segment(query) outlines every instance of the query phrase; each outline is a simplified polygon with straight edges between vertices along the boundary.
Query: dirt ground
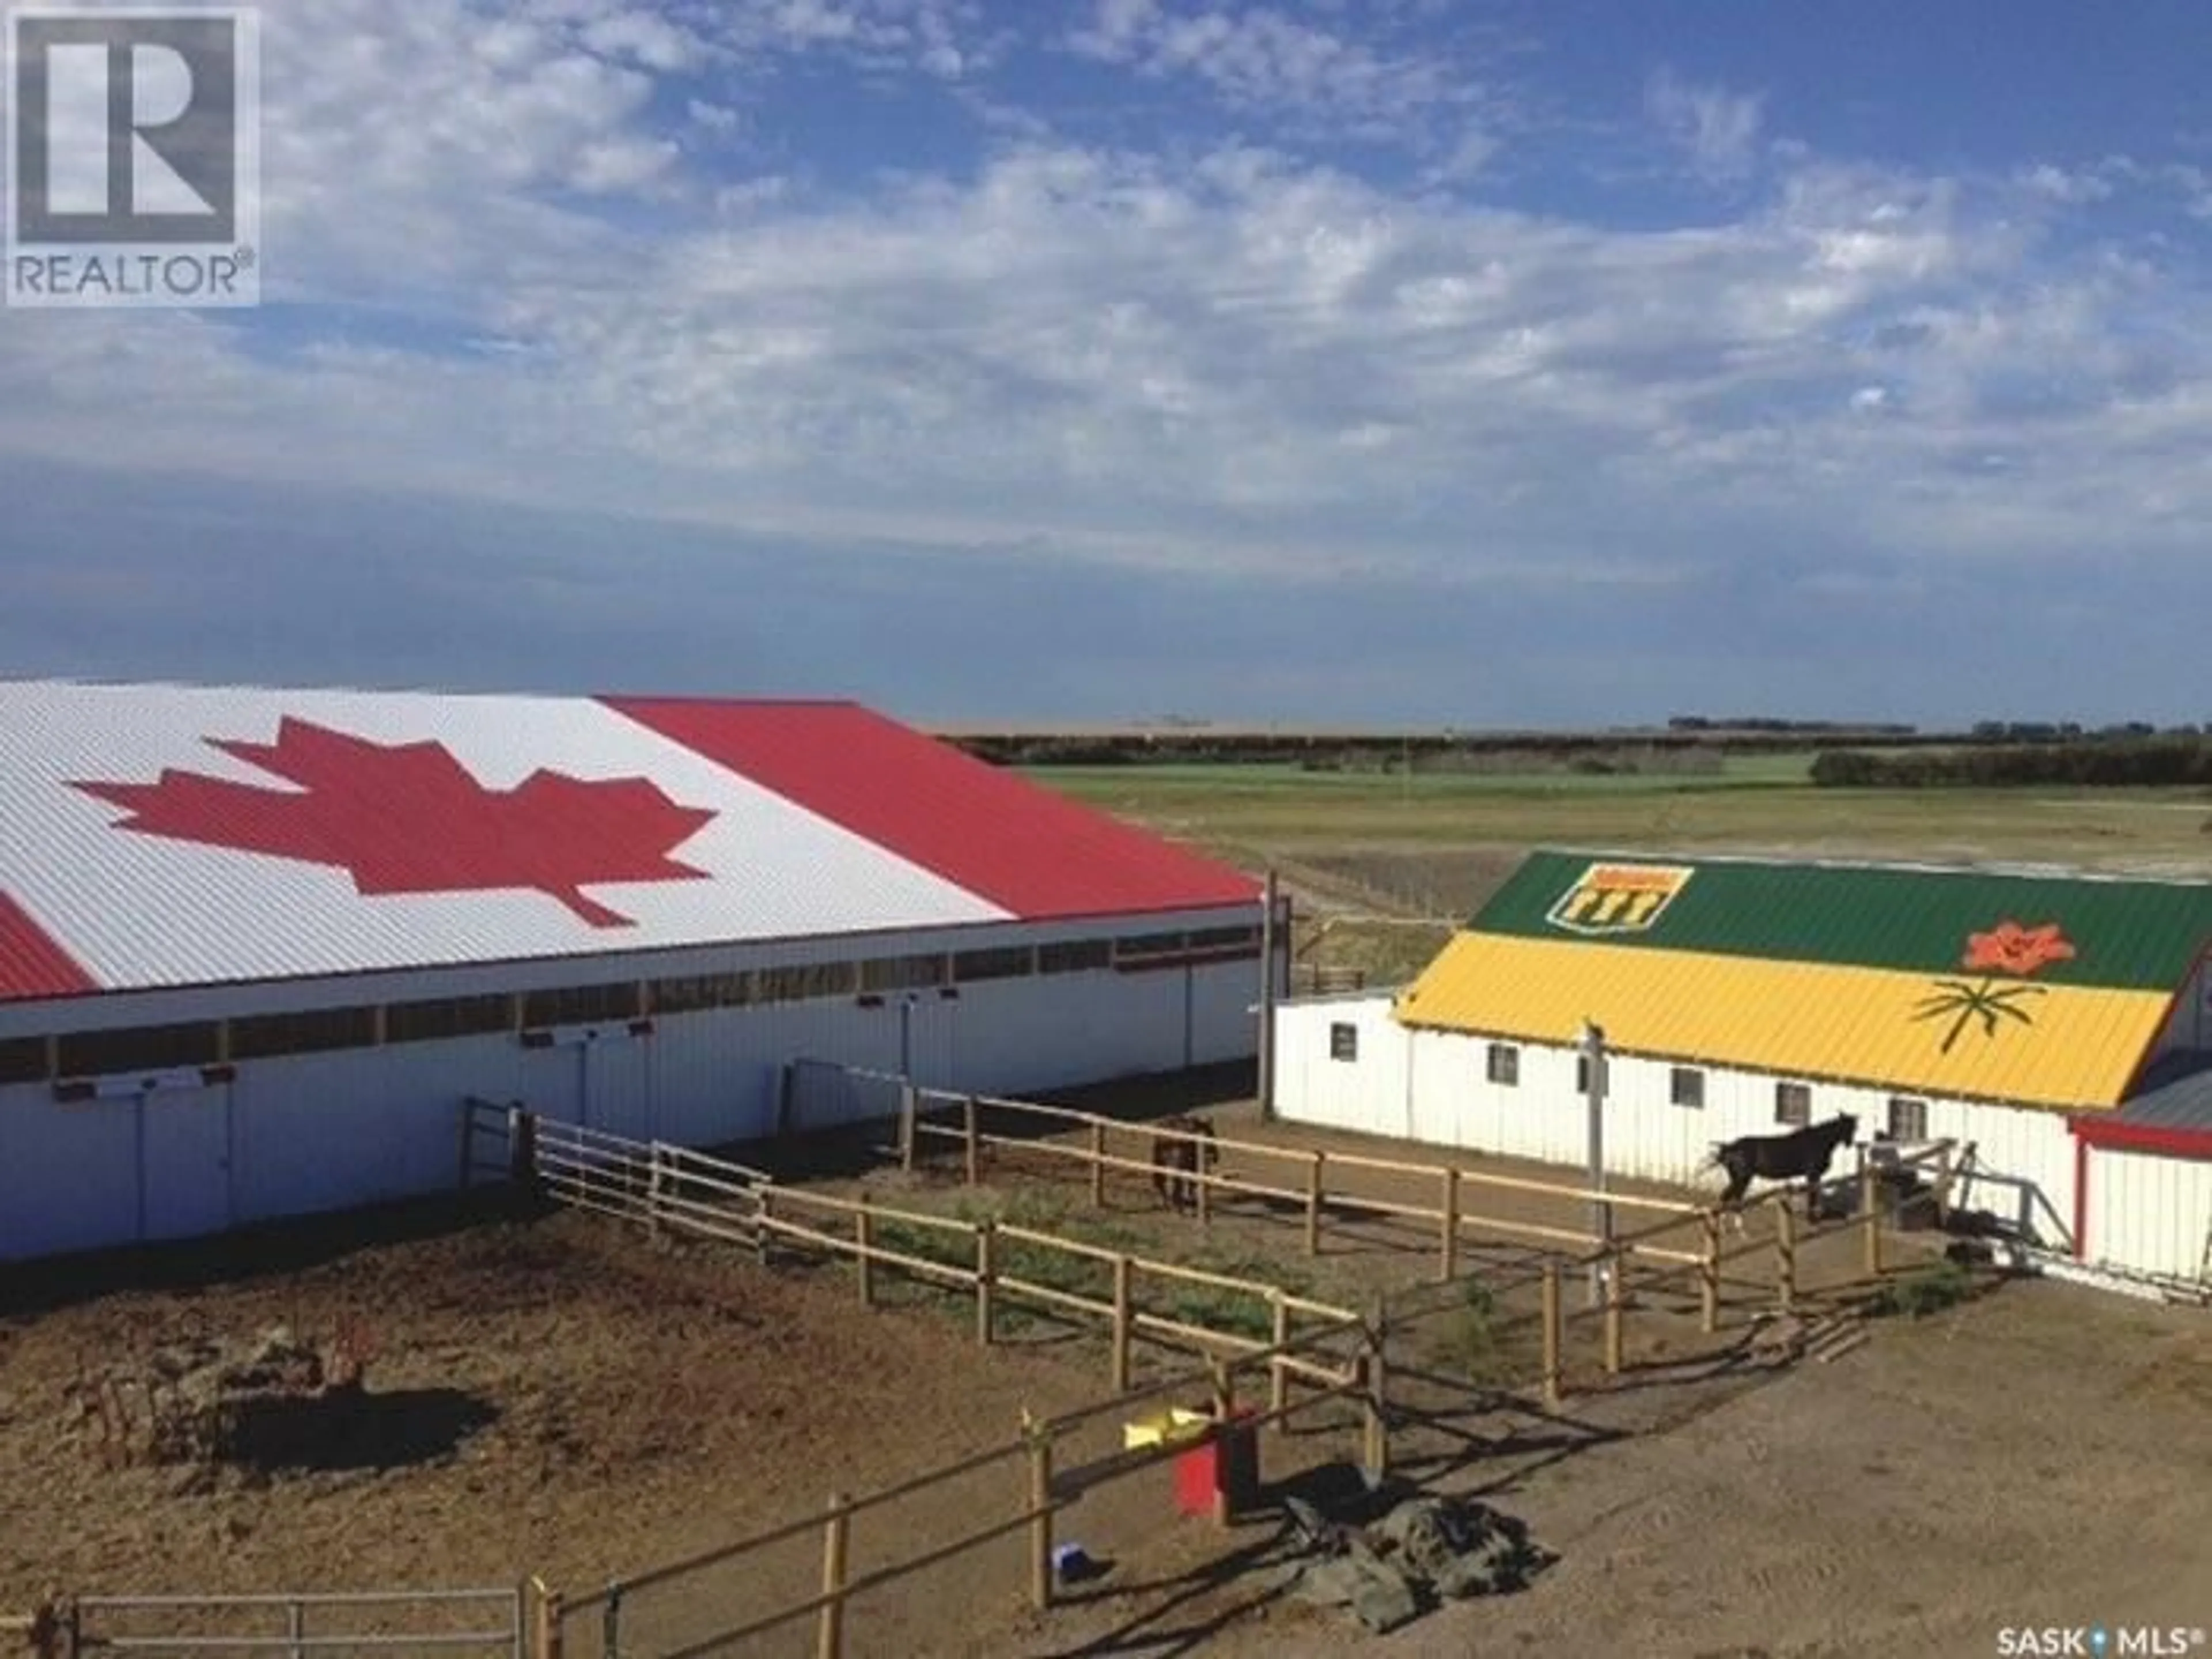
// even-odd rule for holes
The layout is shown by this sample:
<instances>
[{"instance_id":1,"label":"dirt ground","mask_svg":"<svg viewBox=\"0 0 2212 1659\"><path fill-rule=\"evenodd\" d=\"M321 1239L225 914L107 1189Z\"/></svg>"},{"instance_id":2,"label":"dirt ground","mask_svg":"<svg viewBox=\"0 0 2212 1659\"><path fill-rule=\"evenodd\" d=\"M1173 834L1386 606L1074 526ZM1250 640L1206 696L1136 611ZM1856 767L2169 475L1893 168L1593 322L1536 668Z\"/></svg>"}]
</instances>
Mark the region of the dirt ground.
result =
<instances>
[{"instance_id":1,"label":"dirt ground","mask_svg":"<svg viewBox=\"0 0 2212 1659\"><path fill-rule=\"evenodd\" d=\"M951 1299L863 1310L848 1268L765 1270L738 1251L654 1248L637 1231L578 1213L451 1228L432 1211L306 1228L273 1247L169 1253L159 1267L0 1285L0 1611L54 1585L103 1592L499 1585L537 1571L573 1595L1007 1440L1024 1411L1064 1413L1105 1395L1103 1344L1036 1322L988 1351ZM1570 1335L1576 1393L1556 1419L1505 1402L1468 1380L1500 1354L1468 1343L1446 1293L1437 1319L1393 1339L1394 1465L1435 1490L1478 1492L1525 1520L1561 1561L1519 1596L1439 1609L1374 1650L1437 1656L1498 1648L1667 1656L1990 1653L2005 1624L2212 1621L2212 1318L2046 1283L2011 1282L1926 1320L1878 1319L1856 1352L1773 1374L1741 1363L1752 1308L1771 1297L1767 1261L1757 1254L1729 1269L1728 1329L1704 1339L1687 1299L1643 1297L1629 1322L1631 1374L1601 1388L1595 1322L1583 1314ZM1059 1532L1115 1564L1043 1621L1023 1610L1018 1536L857 1602L848 1649L861 1655L1327 1654L1354 1644L1356 1626L1280 1595L1286 1540L1267 1505L1229 1533L1175 1514L1165 1468L1090 1494L1059 1519ZM375 1344L368 1381L390 1406L382 1447L337 1467L185 1488L175 1471L103 1468L66 1431L63 1393L82 1370L204 1329L243 1335L278 1321L319 1336L354 1316ZM990 1199L1058 1203L1072 1231L1106 1228L1132 1249L1267 1272L1325 1299L1354 1300L1434 1276L1435 1238L1424 1226L1340 1214L1310 1260L1296 1218L1252 1203L1223 1209L1210 1230L1161 1214L1141 1180L1117 1181L1102 1217L1032 1152L996 1160L978 1194L945 1177L866 1176L888 1200L945 1207ZM658 1655L811 1589L821 1547L813 1532L743 1568L624 1597L622 1650ZM1024 1470L1009 1462L854 1523L853 1571L1017 1511ZM1262 1442L1265 1479L1293 1481L1355 1449L1348 1419ZM1851 1276L1856 1241L1842 1235L1807 1246L1804 1280L1816 1293ZM1417 1152L1267 1127L1268 1139L1418 1158ZM1064 1449L1063 1469L1112 1449L1112 1415ZM804 1623L738 1651L797 1654L812 1640ZM1426 1187L1375 1177L1363 1192L1431 1202ZM1465 1262L1507 1273L1528 1247L1503 1245ZM1554 1200L1528 1199L1524 1218L1573 1224ZM571 1654L597 1653L596 1630L578 1630ZM850 1188L856 1172L823 1170L823 1185ZM1224 1130L1255 1132L1232 1107Z\"/></svg>"}]
</instances>

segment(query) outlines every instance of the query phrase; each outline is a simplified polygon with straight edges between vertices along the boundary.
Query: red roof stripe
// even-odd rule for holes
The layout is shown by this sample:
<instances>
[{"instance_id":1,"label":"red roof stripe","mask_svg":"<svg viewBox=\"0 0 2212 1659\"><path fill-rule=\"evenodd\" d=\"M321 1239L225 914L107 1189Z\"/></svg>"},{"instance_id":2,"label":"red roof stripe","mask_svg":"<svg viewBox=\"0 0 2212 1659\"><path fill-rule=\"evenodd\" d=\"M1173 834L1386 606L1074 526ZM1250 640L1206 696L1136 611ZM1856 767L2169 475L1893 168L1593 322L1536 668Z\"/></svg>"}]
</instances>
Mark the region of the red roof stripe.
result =
<instances>
[{"instance_id":1,"label":"red roof stripe","mask_svg":"<svg viewBox=\"0 0 2212 1659\"><path fill-rule=\"evenodd\" d=\"M1069 799L856 705L736 703L698 699L606 699L607 707L1024 920L1256 903L1261 889L1251 878Z\"/></svg>"},{"instance_id":2,"label":"red roof stripe","mask_svg":"<svg viewBox=\"0 0 2212 1659\"><path fill-rule=\"evenodd\" d=\"M91 975L53 939L9 892L0 890L0 1000L77 995L99 989Z\"/></svg>"},{"instance_id":3,"label":"red roof stripe","mask_svg":"<svg viewBox=\"0 0 2212 1659\"><path fill-rule=\"evenodd\" d=\"M2212 1131L2161 1125L2131 1122L2120 1119L2076 1117L2072 1122L2073 1133L2085 1145L2113 1150L2142 1152L2177 1157L2212 1158Z\"/></svg>"}]
</instances>

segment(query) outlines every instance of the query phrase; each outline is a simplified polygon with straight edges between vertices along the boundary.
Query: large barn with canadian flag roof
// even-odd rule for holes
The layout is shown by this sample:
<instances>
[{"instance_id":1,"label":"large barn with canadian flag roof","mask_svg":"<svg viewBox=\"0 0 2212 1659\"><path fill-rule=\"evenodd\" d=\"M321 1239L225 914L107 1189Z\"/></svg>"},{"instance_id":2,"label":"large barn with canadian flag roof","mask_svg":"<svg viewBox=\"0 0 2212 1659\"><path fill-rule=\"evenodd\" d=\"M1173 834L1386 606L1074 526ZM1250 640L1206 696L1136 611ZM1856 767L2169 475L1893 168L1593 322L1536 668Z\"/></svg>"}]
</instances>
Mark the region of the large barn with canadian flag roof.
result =
<instances>
[{"instance_id":1,"label":"large barn with canadian flag roof","mask_svg":"<svg viewBox=\"0 0 2212 1659\"><path fill-rule=\"evenodd\" d=\"M460 1103L486 1097L635 1138L708 1146L830 1123L791 1121L783 1068L806 1057L901 1073L930 1087L1031 1091L1251 1058L1257 1046L1262 895L1254 879L848 702L507 696L21 682L0 684L0 1259L216 1233L249 1223L422 1193L451 1184Z\"/></svg>"}]
</instances>

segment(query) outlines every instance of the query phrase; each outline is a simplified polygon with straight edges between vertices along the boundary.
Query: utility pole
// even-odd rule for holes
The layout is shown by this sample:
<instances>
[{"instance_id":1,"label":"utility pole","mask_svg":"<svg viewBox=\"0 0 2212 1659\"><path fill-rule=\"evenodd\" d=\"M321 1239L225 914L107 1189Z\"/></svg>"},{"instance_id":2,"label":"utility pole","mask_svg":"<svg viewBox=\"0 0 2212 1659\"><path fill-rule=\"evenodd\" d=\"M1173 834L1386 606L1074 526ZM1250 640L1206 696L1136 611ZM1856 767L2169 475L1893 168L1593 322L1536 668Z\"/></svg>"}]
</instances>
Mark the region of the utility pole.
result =
<instances>
[{"instance_id":1,"label":"utility pole","mask_svg":"<svg viewBox=\"0 0 2212 1659\"><path fill-rule=\"evenodd\" d=\"M1276 872L1270 867L1265 880L1261 945L1257 1091L1262 1120L1273 1120L1274 1114L1273 1062L1276 937L1279 885Z\"/></svg>"},{"instance_id":2,"label":"utility pole","mask_svg":"<svg viewBox=\"0 0 2212 1659\"><path fill-rule=\"evenodd\" d=\"M1585 1018L1582 1033L1582 1052L1585 1060L1588 1150L1588 1180L1592 1194L1591 1232L1600 1243L1609 1247L1614 1236L1613 1206L1603 1196L1607 1189L1604 1154L1603 1112L1606 1078L1606 1038L1602 1028ZM1592 1306L1601 1303L1604 1295L1604 1279L1610 1261L1609 1255L1590 1266L1589 1292Z\"/></svg>"}]
</instances>

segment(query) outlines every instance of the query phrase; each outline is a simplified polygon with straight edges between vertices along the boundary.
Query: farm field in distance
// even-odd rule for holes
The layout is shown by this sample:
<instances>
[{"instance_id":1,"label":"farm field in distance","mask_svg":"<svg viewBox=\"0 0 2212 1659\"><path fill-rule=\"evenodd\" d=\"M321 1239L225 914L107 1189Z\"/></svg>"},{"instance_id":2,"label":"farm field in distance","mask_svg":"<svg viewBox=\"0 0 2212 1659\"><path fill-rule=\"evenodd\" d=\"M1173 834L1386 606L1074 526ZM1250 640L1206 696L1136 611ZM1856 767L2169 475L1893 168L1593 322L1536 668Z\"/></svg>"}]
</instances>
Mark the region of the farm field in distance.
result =
<instances>
[{"instance_id":1,"label":"farm field in distance","mask_svg":"<svg viewBox=\"0 0 2212 1659\"><path fill-rule=\"evenodd\" d=\"M1431 918L1432 930L1332 921L1324 937L1301 927L1301 958L1359 967L1386 980L1416 969L1442 940L1445 926L1477 908L1527 850L1546 845L1660 854L1740 854L2054 865L2114 872L2212 877L2212 793L2197 788L1835 788L1814 786L1810 751L1729 754L1711 771L1659 764L1649 769L1436 772L1329 771L1264 763L1044 766L1024 769L1031 780L1255 870L1273 864L1310 924L1338 914Z\"/></svg>"}]
</instances>

